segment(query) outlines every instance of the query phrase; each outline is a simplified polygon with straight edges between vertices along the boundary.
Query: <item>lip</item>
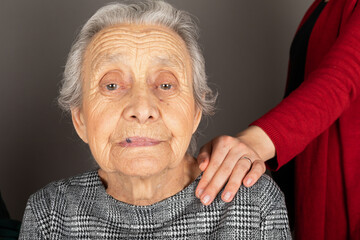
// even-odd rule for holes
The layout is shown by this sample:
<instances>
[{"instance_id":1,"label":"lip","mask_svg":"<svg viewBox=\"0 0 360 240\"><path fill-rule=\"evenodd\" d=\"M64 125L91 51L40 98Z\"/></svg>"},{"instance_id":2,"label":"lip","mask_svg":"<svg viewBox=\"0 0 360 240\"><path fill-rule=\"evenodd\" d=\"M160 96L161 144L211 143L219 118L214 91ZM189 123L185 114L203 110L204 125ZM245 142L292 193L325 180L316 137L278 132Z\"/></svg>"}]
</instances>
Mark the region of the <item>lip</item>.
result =
<instances>
[{"instance_id":1,"label":"lip","mask_svg":"<svg viewBox=\"0 0 360 240\"><path fill-rule=\"evenodd\" d=\"M123 147L141 147L152 146L160 144L162 141L150 138L145 137L141 137L135 136L137 137L129 137L119 143L120 146Z\"/></svg>"}]
</instances>

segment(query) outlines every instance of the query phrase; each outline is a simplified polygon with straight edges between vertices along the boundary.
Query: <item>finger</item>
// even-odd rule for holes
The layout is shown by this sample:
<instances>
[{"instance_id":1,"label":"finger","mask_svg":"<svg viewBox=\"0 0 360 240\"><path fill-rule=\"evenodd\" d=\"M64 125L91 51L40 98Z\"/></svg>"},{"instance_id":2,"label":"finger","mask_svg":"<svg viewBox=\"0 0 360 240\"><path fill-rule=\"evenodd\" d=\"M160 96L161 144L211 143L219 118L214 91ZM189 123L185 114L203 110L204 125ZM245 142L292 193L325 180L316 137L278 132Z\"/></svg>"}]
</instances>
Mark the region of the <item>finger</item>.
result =
<instances>
[{"instance_id":1,"label":"finger","mask_svg":"<svg viewBox=\"0 0 360 240\"><path fill-rule=\"evenodd\" d=\"M229 145L224 144L222 139L224 138L220 137L213 141L212 149L212 153L210 157L210 161L205 171L204 172L195 192L195 194L199 199L203 193L205 188L213 177L218 169L225 158L229 150Z\"/></svg>"},{"instance_id":2,"label":"finger","mask_svg":"<svg viewBox=\"0 0 360 240\"><path fill-rule=\"evenodd\" d=\"M223 187L228 180L234 168L238 161L240 155L240 151L237 149L232 149L234 150L230 151L222 163L209 183L206 187L200 199L204 205L209 205L217 195Z\"/></svg>"},{"instance_id":3,"label":"finger","mask_svg":"<svg viewBox=\"0 0 360 240\"><path fill-rule=\"evenodd\" d=\"M249 171L243 181L243 183L246 187L250 187L255 183L256 183L261 176L265 173L266 169L266 167L264 161L260 160L257 160L253 162L251 170Z\"/></svg>"},{"instance_id":4,"label":"finger","mask_svg":"<svg viewBox=\"0 0 360 240\"><path fill-rule=\"evenodd\" d=\"M201 163L200 162L199 168L203 173L207 168L210 162L209 158L204 159Z\"/></svg>"},{"instance_id":5,"label":"finger","mask_svg":"<svg viewBox=\"0 0 360 240\"><path fill-rule=\"evenodd\" d=\"M202 147L201 148L198 155L197 160L199 167L201 171L205 171L205 170L207 167L210 160L211 153L212 149L212 141L210 141Z\"/></svg>"},{"instance_id":6,"label":"finger","mask_svg":"<svg viewBox=\"0 0 360 240\"><path fill-rule=\"evenodd\" d=\"M251 168L251 164L247 159L241 158L236 164L232 173L230 177L222 194L222 200L226 202L231 202L234 197L238 191L241 185L243 179L246 174L250 169Z\"/></svg>"}]
</instances>

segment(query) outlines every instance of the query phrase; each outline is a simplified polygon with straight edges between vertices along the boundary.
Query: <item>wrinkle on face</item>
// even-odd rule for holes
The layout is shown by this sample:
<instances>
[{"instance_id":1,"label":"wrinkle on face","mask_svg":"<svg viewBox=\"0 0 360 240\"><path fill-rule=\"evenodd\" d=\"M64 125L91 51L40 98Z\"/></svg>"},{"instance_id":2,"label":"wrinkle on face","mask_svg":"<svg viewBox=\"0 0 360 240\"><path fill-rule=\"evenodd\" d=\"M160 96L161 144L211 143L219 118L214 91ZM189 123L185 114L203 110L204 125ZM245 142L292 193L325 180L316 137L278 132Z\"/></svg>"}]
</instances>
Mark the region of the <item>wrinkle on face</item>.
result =
<instances>
[{"instance_id":1,"label":"wrinkle on face","mask_svg":"<svg viewBox=\"0 0 360 240\"><path fill-rule=\"evenodd\" d=\"M158 26L134 25L118 25L107 28L96 34L86 50L83 67L83 98L82 113L85 119L89 146L95 159L103 170L110 172L120 172L126 175L136 175L156 173L179 166L185 155L194 129L198 124L196 117L199 111L196 107L193 94L191 60L185 44L177 34L166 28ZM119 146L119 141L132 136L142 136L160 140L164 142L155 147L125 148ZM124 82L124 88L116 92L107 91L105 87L101 87L103 77L112 70L121 72L121 77L114 77L114 81ZM155 119L146 121L142 123L133 118L129 118L126 114L136 110L143 111L155 111L159 116ZM160 89L157 84L173 77L176 84L169 91ZM158 78L165 75L164 80Z\"/></svg>"}]
</instances>

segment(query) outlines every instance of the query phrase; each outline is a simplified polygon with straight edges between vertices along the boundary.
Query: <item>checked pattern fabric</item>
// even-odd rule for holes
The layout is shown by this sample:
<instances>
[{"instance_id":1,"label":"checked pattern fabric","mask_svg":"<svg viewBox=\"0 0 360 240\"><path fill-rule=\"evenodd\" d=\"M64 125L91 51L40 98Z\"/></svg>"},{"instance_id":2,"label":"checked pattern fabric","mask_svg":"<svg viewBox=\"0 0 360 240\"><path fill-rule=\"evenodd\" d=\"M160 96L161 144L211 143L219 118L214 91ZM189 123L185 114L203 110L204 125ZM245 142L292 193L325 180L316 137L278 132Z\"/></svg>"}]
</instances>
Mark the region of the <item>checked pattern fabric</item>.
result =
<instances>
[{"instance_id":1,"label":"checked pattern fabric","mask_svg":"<svg viewBox=\"0 0 360 240\"><path fill-rule=\"evenodd\" d=\"M241 187L238 193L232 202L226 203L221 200L219 195L210 206L203 206L194 194L196 186L200 179L201 175L186 188L175 195L162 201L149 206L134 206L117 200L108 195L98 175L96 170L72 178L51 183L30 197L27 204L19 239L141 239L268 239L291 239L286 209L283 194L269 176L264 175L252 188Z\"/></svg>"}]
</instances>

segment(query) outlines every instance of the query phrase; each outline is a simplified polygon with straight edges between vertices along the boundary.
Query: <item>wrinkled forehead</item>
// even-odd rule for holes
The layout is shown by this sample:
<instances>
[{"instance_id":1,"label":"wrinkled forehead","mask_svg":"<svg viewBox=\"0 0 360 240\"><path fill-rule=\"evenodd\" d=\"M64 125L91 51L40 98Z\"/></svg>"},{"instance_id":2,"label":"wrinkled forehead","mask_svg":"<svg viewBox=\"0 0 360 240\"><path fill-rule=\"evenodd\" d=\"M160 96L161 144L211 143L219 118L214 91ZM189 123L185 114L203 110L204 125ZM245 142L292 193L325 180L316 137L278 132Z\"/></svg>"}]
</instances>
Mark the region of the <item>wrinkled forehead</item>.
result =
<instances>
[{"instance_id":1,"label":"wrinkled forehead","mask_svg":"<svg viewBox=\"0 0 360 240\"><path fill-rule=\"evenodd\" d=\"M86 50L85 59L91 64L91 68L95 69L102 65L118 62L124 63L130 65L140 61L147 60L149 64L168 65L181 69L187 69L190 65L190 57L184 41L177 33L165 27L150 25L145 25L129 24L127 25L118 25L109 27L104 29L95 35Z\"/></svg>"}]
</instances>

